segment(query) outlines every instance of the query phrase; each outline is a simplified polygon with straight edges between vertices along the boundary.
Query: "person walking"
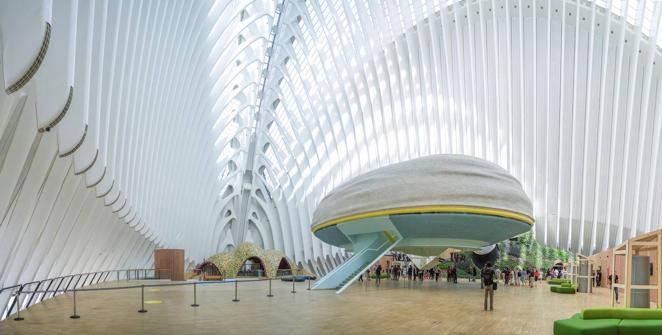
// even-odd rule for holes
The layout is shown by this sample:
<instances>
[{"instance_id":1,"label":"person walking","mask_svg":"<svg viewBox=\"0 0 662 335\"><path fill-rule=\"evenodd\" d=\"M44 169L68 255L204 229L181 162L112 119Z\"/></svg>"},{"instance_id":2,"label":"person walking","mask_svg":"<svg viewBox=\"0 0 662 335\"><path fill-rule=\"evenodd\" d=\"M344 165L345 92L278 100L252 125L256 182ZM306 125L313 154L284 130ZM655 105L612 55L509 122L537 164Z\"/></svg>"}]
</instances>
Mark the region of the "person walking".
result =
<instances>
[{"instance_id":1,"label":"person walking","mask_svg":"<svg viewBox=\"0 0 662 335\"><path fill-rule=\"evenodd\" d=\"M376 278L376 285L378 285L379 286L381 282L381 276L382 268L380 263L375 270Z\"/></svg>"},{"instance_id":2,"label":"person walking","mask_svg":"<svg viewBox=\"0 0 662 335\"><path fill-rule=\"evenodd\" d=\"M612 284L612 280L613 280L613 284L618 284L618 275L614 275L613 278L611 274L608 276L608 280L610 287L613 287L614 295L616 304L617 303L619 303L619 296L618 287L613 286Z\"/></svg>"},{"instance_id":3,"label":"person walking","mask_svg":"<svg viewBox=\"0 0 662 335\"><path fill-rule=\"evenodd\" d=\"M521 286L525 286L526 284L526 271L523 269L522 269L519 271L520 279Z\"/></svg>"},{"instance_id":4,"label":"person walking","mask_svg":"<svg viewBox=\"0 0 662 335\"><path fill-rule=\"evenodd\" d=\"M487 311L488 305L488 296L489 298L489 306L491 312L493 309L494 286L496 286L495 278L495 271L492 267L492 264L488 262L482 270L481 273L481 280L484 287L484 310Z\"/></svg>"}]
</instances>

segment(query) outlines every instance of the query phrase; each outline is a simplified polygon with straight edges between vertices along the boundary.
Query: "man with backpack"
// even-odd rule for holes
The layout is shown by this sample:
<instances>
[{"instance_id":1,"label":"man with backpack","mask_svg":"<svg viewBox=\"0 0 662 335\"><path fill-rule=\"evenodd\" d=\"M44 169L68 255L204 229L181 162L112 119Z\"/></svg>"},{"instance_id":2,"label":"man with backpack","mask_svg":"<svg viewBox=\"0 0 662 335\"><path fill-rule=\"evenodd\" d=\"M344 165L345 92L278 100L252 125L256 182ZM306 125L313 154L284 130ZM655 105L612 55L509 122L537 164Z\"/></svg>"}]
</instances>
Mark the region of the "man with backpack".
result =
<instances>
[{"instance_id":1,"label":"man with backpack","mask_svg":"<svg viewBox=\"0 0 662 335\"><path fill-rule=\"evenodd\" d=\"M493 303L494 287L496 283L494 279L495 275L495 271L492 267L492 264L488 262L482 270L481 273L482 281L484 285L485 294L484 297L484 309L486 312L488 305L488 295L489 297L489 304L490 310L493 310Z\"/></svg>"}]
</instances>

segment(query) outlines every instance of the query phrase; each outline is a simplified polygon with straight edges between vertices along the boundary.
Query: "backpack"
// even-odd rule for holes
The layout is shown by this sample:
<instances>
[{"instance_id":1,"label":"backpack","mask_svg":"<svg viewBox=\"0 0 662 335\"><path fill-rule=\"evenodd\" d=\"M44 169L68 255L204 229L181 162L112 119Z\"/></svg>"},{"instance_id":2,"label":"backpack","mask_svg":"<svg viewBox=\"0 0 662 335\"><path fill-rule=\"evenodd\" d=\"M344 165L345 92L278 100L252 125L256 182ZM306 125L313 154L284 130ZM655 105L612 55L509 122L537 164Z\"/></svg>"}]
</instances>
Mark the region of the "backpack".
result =
<instances>
[{"instance_id":1,"label":"backpack","mask_svg":"<svg viewBox=\"0 0 662 335\"><path fill-rule=\"evenodd\" d=\"M494 272L495 271L490 268L489 268L482 272L482 278L485 285L492 285L493 281Z\"/></svg>"}]
</instances>

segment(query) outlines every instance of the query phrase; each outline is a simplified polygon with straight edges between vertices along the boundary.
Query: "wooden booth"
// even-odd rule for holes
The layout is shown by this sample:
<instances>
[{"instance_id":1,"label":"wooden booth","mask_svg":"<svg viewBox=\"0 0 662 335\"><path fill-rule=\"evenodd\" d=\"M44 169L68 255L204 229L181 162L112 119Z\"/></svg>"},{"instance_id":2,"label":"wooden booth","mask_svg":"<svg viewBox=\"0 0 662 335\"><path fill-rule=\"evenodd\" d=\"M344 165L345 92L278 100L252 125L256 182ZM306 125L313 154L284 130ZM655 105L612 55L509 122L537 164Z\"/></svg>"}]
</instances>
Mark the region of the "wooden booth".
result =
<instances>
[{"instance_id":1,"label":"wooden booth","mask_svg":"<svg viewBox=\"0 0 662 335\"><path fill-rule=\"evenodd\" d=\"M156 277L160 279L169 279L175 281L185 281L184 268L184 249L155 249L154 253L154 257Z\"/></svg>"},{"instance_id":2,"label":"wooden booth","mask_svg":"<svg viewBox=\"0 0 662 335\"><path fill-rule=\"evenodd\" d=\"M582 293L592 293L592 288L594 280L594 262L589 257L579 254L577 254L574 260L569 261L567 264L568 274L572 283L577 286L577 292Z\"/></svg>"},{"instance_id":3,"label":"wooden booth","mask_svg":"<svg viewBox=\"0 0 662 335\"><path fill-rule=\"evenodd\" d=\"M660 302L662 298L662 276L659 275L659 271L662 267L662 230L658 230L635 237L614 248L612 262L613 275L617 276L617 282L613 286L620 296L619 301L624 302L625 307L656 308L660 308ZM612 294L612 307L615 303L616 294Z\"/></svg>"}]
</instances>

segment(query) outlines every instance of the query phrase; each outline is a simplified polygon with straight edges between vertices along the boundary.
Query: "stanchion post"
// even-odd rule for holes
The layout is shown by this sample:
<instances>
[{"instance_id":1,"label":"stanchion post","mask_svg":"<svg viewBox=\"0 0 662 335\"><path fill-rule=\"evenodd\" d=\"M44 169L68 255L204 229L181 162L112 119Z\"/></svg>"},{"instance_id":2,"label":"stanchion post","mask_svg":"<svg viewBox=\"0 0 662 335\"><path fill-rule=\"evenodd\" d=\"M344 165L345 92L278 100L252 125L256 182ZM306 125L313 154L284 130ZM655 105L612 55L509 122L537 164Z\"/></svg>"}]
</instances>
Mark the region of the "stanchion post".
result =
<instances>
[{"instance_id":1,"label":"stanchion post","mask_svg":"<svg viewBox=\"0 0 662 335\"><path fill-rule=\"evenodd\" d=\"M16 321L20 321L24 320L24 318L20 316L21 303L20 298L20 291L16 293L17 316L13 319Z\"/></svg>"},{"instance_id":2,"label":"stanchion post","mask_svg":"<svg viewBox=\"0 0 662 335\"><path fill-rule=\"evenodd\" d=\"M237 296L238 282L236 278L235 280L235 296L233 300L231 301L235 302L239 302L240 301Z\"/></svg>"},{"instance_id":3,"label":"stanchion post","mask_svg":"<svg viewBox=\"0 0 662 335\"><path fill-rule=\"evenodd\" d=\"M311 280L309 276L308 279L308 286L307 290L310 291L311 289Z\"/></svg>"},{"instance_id":4,"label":"stanchion post","mask_svg":"<svg viewBox=\"0 0 662 335\"><path fill-rule=\"evenodd\" d=\"M81 316L77 315L77 308L76 291L78 290L74 289L73 292L73 315L70 316L71 319L79 319L80 317Z\"/></svg>"},{"instance_id":5,"label":"stanchion post","mask_svg":"<svg viewBox=\"0 0 662 335\"><path fill-rule=\"evenodd\" d=\"M120 279L120 271L117 271L117 280L119 283Z\"/></svg>"},{"instance_id":6,"label":"stanchion post","mask_svg":"<svg viewBox=\"0 0 662 335\"><path fill-rule=\"evenodd\" d=\"M291 293L293 294L296 293L295 286L295 278L293 274L292 279L292 289Z\"/></svg>"},{"instance_id":7,"label":"stanchion post","mask_svg":"<svg viewBox=\"0 0 662 335\"><path fill-rule=\"evenodd\" d=\"M191 307L199 307L199 305L197 303L197 286L195 281L193 285L194 289L194 301Z\"/></svg>"},{"instance_id":8,"label":"stanchion post","mask_svg":"<svg viewBox=\"0 0 662 335\"><path fill-rule=\"evenodd\" d=\"M270 277L269 279L269 294L268 292L267 297L273 297L272 290L272 282L271 284L272 279Z\"/></svg>"},{"instance_id":9,"label":"stanchion post","mask_svg":"<svg viewBox=\"0 0 662 335\"><path fill-rule=\"evenodd\" d=\"M147 311L144 306L144 288L145 284L141 285L141 301L142 308L137 312L142 313L146 313Z\"/></svg>"}]
</instances>

